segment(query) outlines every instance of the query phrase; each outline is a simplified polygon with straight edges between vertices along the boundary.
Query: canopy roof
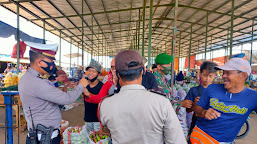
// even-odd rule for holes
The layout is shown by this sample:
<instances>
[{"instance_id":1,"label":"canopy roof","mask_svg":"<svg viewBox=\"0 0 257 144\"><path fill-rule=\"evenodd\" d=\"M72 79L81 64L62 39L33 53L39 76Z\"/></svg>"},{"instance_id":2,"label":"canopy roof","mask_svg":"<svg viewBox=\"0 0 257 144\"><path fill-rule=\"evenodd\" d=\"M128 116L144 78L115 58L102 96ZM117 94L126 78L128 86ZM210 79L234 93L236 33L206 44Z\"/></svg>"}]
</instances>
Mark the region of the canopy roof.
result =
<instances>
[{"instance_id":1,"label":"canopy roof","mask_svg":"<svg viewBox=\"0 0 257 144\"><path fill-rule=\"evenodd\" d=\"M15 13L19 4L20 8L20 15L26 19L36 24L41 27L45 24L45 29L59 36L70 42L72 40L73 44L81 47L82 43L82 31L84 32L83 37L85 51L90 53L93 46L93 52L96 56L98 52L98 42L100 46L99 55L114 55L121 50L132 48L135 43L136 34L139 30L140 47L139 51L142 52L142 19L144 0L22 0L18 1L10 0L0 0L0 5L5 8ZM201 52L204 52L205 48L206 23L208 14L208 23L207 32L208 38L207 51L215 49L225 48L229 42L231 27L231 22L232 0L179 0L177 28L178 29L176 41L175 57L181 57L189 55L190 39L190 34L192 30L191 43L191 55ZM153 4L152 39L152 52L157 53L166 52L171 54L172 35L174 16L174 0L154 0ZM235 0L234 11L233 45L235 45L251 41L252 21L256 18L257 8L257 0ZM147 42L149 23L149 10L150 0L146 0L145 20L145 35L143 39L145 40L145 55L147 55ZM254 40L256 40L256 25L254 22ZM179 43L180 43L181 51L179 56ZM140 18L140 30L138 28ZM104 47L104 51L102 51L102 44Z\"/></svg>"}]
</instances>

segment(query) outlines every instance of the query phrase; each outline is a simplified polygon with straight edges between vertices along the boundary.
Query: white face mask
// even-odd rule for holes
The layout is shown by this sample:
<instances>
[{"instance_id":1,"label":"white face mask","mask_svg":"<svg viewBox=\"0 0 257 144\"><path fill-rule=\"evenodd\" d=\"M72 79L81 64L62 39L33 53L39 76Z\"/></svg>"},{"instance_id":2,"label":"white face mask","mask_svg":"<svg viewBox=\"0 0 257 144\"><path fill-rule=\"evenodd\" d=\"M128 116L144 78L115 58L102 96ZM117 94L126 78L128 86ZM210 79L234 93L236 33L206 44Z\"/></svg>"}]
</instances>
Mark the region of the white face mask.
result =
<instances>
[{"instance_id":1,"label":"white face mask","mask_svg":"<svg viewBox=\"0 0 257 144\"><path fill-rule=\"evenodd\" d=\"M112 70L111 68L111 71L114 79L116 76L116 70Z\"/></svg>"}]
</instances>

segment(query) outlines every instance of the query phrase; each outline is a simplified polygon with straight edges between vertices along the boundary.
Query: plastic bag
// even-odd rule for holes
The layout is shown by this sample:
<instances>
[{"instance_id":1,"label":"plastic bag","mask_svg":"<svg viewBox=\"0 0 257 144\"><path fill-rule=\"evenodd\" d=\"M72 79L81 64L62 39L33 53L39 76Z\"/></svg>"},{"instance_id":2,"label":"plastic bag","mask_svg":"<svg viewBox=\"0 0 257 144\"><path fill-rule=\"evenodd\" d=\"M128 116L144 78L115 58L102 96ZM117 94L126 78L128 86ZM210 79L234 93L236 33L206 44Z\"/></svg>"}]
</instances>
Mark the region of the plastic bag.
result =
<instances>
[{"instance_id":1,"label":"plastic bag","mask_svg":"<svg viewBox=\"0 0 257 144\"><path fill-rule=\"evenodd\" d=\"M88 134L87 134L85 126L81 127L83 128L76 126L78 127L70 127L66 129L63 133L63 143L66 144L88 144ZM74 130L74 129L78 131L76 132L70 132L72 129Z\"/></svg>"},{"instance_id":2,"label":"plastic bag","mask_svg":"<svg viewBox=\"0 0 257 144\"><path fill-rule=\"evenodd\" d=\"M68 129L69 123L69 122L64 120L62 120L61 125L61 133L64 132L67 127Z\"/></svg>"},{"instance_id":3,"label":"plastic bag","mask_svg":"<svg viewBox=\"0 0 257 144\"><path fill-rule=\"evenodd\" d=\"M88 133L90 134L87 135L88 140L88 144L111 144L112 142L111 143L111 139L112 138L108 137L104 139L102 139L96 143L89 137L92 133L95 133L92 131Z\"/></svg>"}]
</instances>

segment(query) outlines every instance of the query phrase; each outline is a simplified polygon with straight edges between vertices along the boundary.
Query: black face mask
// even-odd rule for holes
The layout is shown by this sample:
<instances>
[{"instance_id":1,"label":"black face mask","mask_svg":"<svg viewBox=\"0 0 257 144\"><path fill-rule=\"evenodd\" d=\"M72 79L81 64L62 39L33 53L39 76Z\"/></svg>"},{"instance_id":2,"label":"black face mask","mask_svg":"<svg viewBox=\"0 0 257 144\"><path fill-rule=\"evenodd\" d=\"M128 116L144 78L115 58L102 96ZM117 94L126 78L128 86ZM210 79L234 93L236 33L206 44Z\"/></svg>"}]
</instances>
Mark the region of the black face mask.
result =
<instances>
[{"instance_id":1,"label":"black face mask","mask_svg":"<svg viewBox=\"0 0 257 144\"><path fill-rule=\"evenodd\" d=\"M40 67L47 72L47 74L48 72L50 76L55 76L57 71L57 70L56 66L54 62L48 62L43 60L47 65L47 67Z\"/></svg>"},{"instance_id":2,"label":"black face mask","mask_svg":"<svg viewBox=\"0 0 257 144\"><path fill-rule=\"evenodd\" d=\"M91 82L94 82L98 77L97 75L96 77L92 79L88 79L88 77L85 78Z\"/></svg>"}]
</instances>

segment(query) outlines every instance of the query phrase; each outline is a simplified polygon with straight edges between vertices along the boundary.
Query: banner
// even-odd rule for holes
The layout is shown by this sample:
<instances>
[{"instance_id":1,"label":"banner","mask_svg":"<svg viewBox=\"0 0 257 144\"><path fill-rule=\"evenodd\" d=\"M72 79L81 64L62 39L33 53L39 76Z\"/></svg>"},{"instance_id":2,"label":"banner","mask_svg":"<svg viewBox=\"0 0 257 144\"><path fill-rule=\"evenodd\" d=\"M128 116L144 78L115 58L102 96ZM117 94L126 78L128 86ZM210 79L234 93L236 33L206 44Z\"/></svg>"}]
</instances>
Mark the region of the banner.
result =
<instances>
[{"instance_id":1,"label":"banner","mask_svg":"<svg viewBox=\"0 0 257 144\"><path fill-rule=\"evenodd\" d=\"M175 58L174 61L174 70L178 70L179 64L179 58Z\"/></svg>"},{"instance_id":2,"label":"banner","mask_svg":"<svg viewBox=\"0 0 257 144\"><path fill-rule=\"evenodd\" d=\"M192 55L190 58L190 69L194 69L195 67L195 61L196 55ZM189 61L189 57L186 57L185 62L185 69L188 69Z\"/></svg>"}]
</instances>

